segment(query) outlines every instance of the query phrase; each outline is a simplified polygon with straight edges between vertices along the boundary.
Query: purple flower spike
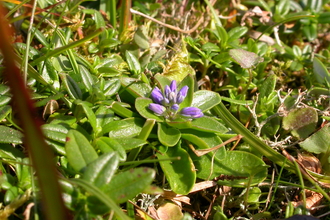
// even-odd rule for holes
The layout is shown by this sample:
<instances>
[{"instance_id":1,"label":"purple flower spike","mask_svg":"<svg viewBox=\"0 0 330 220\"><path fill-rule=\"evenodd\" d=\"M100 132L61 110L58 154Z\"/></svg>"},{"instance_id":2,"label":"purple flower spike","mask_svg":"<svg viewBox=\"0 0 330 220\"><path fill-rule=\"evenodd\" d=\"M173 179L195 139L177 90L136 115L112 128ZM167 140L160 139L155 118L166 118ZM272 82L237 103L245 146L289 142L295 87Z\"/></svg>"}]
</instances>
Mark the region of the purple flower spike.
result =
<instances>
[{"instance_id":1,"label":"purple flower spike","mask_svg":"<svg viewBox=\"0 0 330 220\"><path fill-rule=\"evenodd\" d=\"M165 113L166 109L165 107L159 104L152 103L150 104L149 104L148 108L158 115L161 115Z\"/></svg>"},{"instance_id":2,"label":"purple flower spike","mask_svg":"<svg viewBox=\"0 0 330 220\"><path fill-rule=\"evenodd\" d=\"M177 96L177 98L176 102L179 104L184 100L187 95L187 94L189 87L187 86L183 86L185 87L182 87Z\"/></svg>"},{"instance_id":3,"label":"purple flower spike","mask_svg":"<svg viewBox=\"0 0 330 220\"><path fill-rule=\"evenodd\" d=\"M164 99L163 95L161 91L158 87L155 87L152 92L151 94L151 98L154 99L152 100L158 104L162 104L162 102Z\"/></svg>"},{"instance_id":4,"label":"purple flower spike","mask_svg":"<svg viewBox=\"0 0 330 220\"><path fill-rule=\"evenodd\" d=\"M203 116L204 116L204 115L201 110L202 109L200 109L196 107L186 107L181 110L180 114L185 117L195 118L199 118Z\"/></svg>"}]
</instances>

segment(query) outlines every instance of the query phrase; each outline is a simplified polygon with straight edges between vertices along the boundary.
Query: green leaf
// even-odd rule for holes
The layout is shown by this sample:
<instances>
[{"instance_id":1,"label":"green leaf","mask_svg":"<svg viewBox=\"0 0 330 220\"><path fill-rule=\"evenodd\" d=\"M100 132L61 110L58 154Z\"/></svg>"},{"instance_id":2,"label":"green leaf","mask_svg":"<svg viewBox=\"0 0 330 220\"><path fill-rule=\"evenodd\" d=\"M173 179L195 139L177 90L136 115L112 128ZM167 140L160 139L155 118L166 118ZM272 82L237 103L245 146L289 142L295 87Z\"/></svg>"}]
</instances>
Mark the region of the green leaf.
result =
<instances>
[{"instance_id":1,"label":"green leaf","mask_svg":"<svg viewBox=\"0 0 330 220\"><path fill-rule=\"evenodd\" d=\"M4 160L13 165L14 163L15 165L16 158L24 158L25 156L23 152L15 148L9 144L4 144L0 143L0 157Z\"/></svg>"},{"instance_id":2,"label":"green leaf","mask_svg":"<svg viewBox=\"0 0 330 220\"><path fill-rule=\"evenodd\" d=\"M92 184L91 185L88 181L81 179L71 179L70 182L71 182L78 185L91 194L95 196L105 204L112 210L113 210L116 215L117 215L119 219L126 220L130 220L130 218L126 215L124 213L118 205L113 200L110 196L107 196L100 190Z\"/></svg>"},{"instance_id":3,"label":"green leaf","mask_svg":"<svg viewBox=\"0 0 330 220\"><path fill-rule=\"evenodd\" d=\"M114 116L115 116L113 111L111 109L104 105L100 105L96 112L95 111L96 121L96 127L101 128L110 122L113 121Z\"/></svg>"},{"instance_id":4,"label":"green leaf","mask_svg":"<svg viewBox=\"0 0 330 220\"><path fill-rule=\"evenodd\" d=\"M219 94L211 91L205 90L200 90L196 92L195 92L193 96L193 100L191 104L191 106L196 107L200 109L204 112L211 109L222 101Z\"/></svg>"},{"instance_id":5,"label":"green leaf","mask_svg":"<svg viewBox=\"0 0 330 220\"><path fill-rule=\"evenodd\" d=\"M10 102L11 98L10 96L6 95L0 95L0 106L2 106L6 105Z\"/></svg>"},{"instance_id":6,"label":"green leaf","mask_svg":"<svg viewBox=\"0 0 330 220\"><path fill-rule=\"evenodd\" d=\"M6 126L0 125L0 143L3 143L22 144L23 134L19 131L12 128Z\"/></svg>"},{"instance_id":7,"label":"green leaf","mask_svg":"<svg viewBox=\"0 0 330 220\"><path fill-rule=\"evenodd\" d=\"M76 99L82 99L82 92L78 85L70 76L63 73L60 73L60 76L62 80L64 86L71 98Z\"/></svg>"},{"instance_id":8,"label":"green leaf","mask_svg":"<svg viewBox=\"0 0 330 220\"><path fill-rule=\"evenodd\" d=\"M3 105L5 106L1 106L0 109L0 121L1 121L9 115L12 111L12 109L10 105Z\"/></svg>"},{"instance_id":9,"label":"green leaf","mask_svg":"<svg viewBox=\"0 0 330 220\"><path fill-rule=\"evenodd\" d=\"M226 46L228 39L228 35L226 31L222 26L218 25L216 25L216 31L214 31L214 32L218 38L218 39L220 42L222 48L224 48Z\"/></svg>"},{"instance_id":10,"label":"green leaf","mask_svg":"<svg viewBox=\"0 0 330 220\"><path fill-rule=\"evenodd\" d=\"M189 141L194 145L196 150L200 150L209 149L217 146L221 144L222 144L222 140L216 134L203 132L192 130L188 129L190 130L182 130L182 138ZM201 172L205 171L209 173L209 169L204 168L206 167L201 167L197 168L198 165L199 167L199 162L195 164L195 161L199 161L200 160L204 161L204 164L209 164L205 166L211 166L210 162L212 161L212 157L215 152L217 157L216 159L221 159L225 157L226 153L225 147L222 147L217 150L209 153L201 157L197 157L195 153L190 151L191 149L188 151L190 154L198 171L197 174L199 178L200 172Z\"/></svg>"},{"instance_id":11,"label":"green leaf","mask_svg":"<svg viewBox=\"0 0 330 220\"><path fill-rule=\"evenodd\" d=\"M314 57L313 64L314 75L317 81L321 84L326 85L330 83L330 75L327 69L324 65L318 58Z\"/></svg>"},{"instance_id":12,"label":"green leaf","mask_svg":"<svg viewBox=\"0 0 330 220\"><path fill-rule=\"evenodd\" d=\"M210 170L211 164L207 163L204 161L195 161L195 163L200 163L196 165L196 169L203 169L199 171L198 177L203 179L219 177L218 184L223 185L235 187L246 187L250 184L251 186L256 185L260 183L266 179L267 175L267 167L262 159L250 153L241 151L229 151L226 153L226 157L220 160L216 157L214 158L212 168L213 166L213 172L210 176Z\"/></svg>"},{"instance_id":13,"label":"green leaf","mask_svg":"<svg viewBox=\"0 0 330 220\"><path fill-rule=\"evenodd\" d=\"M109 123L104 127L104 131L109 131L109 137L112 138L118 139L119 138L127 138L136 137L141 131L144 124L145 120L140 118L129 118L118 121L113 121Z\"/></svg>"},{"instance_id":14,"label":"green leaf","mask_svg":"<svg viewBox=\"0 0 330 220\"><path fill-rule=\"evenodd\" d=\"M101 137L97 139L96 140L95 142L97 147L104 153L113 152L117 152L118 155L121 161L125 161L126 159L126 154L125 150L122 146L118 140L107 137Z\"/></svg>"},{"instance_id":15,"label":"green leaf","mask_svg":"<svg viewBox=\"0 0 330 220\"><path fill-rule=\"evenodd\" d=\"M141 71L141 66L138 59L136 58L134 54L127 50L125 52L126 59L130 70L135 74L139 74Z\"/></svg>"},{"instance_id":16,"label":"green leaf","mask_svg":"<svg viewBox=\"0 0 330 220\"><path fill-rule=\"evenodd\" d=\"M162 123L158 123L158 128L157 132L158 138L161 143L162 144L166 146L173 146L177 144L181 136L181 134L179 130L175 128L171 127L167 127L166 125Z\"/></svg>"},{"instance_id":17,"label":"green leaf","mask_svg":"<svg viewBox=\"0 0 330 220\"><path fill-rule=\"evenodd\" d=\"M273 75L268 76L262 83L259 88L259 92L260 92L259 98L262 99L263 97L267 97L275 90L276 82L277 78L275 74L271 74Z\"/></svg>"},{"instance_id":18,"label":"green leaf","mask_svg":"<svg viewBox=\"0 0 330 220\"><path fill-rule=\"evenodd\" d=\"M162 75L158 73L158 75L157 73L154 77L155 79L158 83L158 87L162 90L164 91L164 89L166 85L170 85L171 81L170 79L165 76Z\"/></svg>"},{"instance_id":19,"label":"green leaf","mask_svg":"<svg viewBox=\"0 0 330 220\"><path fill-rule=\"evenodd\" d=\"M329 144L330 142L330 135L329 137L330 132L330 128L329 126L325 126L319 130L311 136L299 144L303 149L309 152L317 154L324 153L328 152L330 148Z\"/></svg>"},{"instance_id":20,"label":"green leaf","mask_svg":"<svg viewBox=\"0 0 330 220\"><path fill-rule=\"evenodd\" d=\"M67 135L67 141L65 145L66 153L68 161L75 171L79 172L83 169L90 163L96 159L98 158L98 156L96 152L85 136L83 135L79 132L75 130L70 130Z\"/></svg>"},{"instance_id":21,"label":"green leaf","mask_svg":"<svg viewBox=\"0 0 330 220\"><path fill-rule=\"evenodd\" d=\"M120 80L117 78L112 78L110 79L105 82L104 88L103 92L104 90L104 95L107 96L112 96L119 91L119 90L121 86Z\"/></svg>"},{"instance_id":22,"label":"green leaf","mask_svg":"<svg viewBox=\"0 0 330 220\"><path fill-rule=\"evenodd\" d=\"M201 131L215 133L222 134L227 132L228 130L226 127L215 119L210 117L204 116L203 117L192 120L191 125L191 129L193 129Z\"/></svg>"},{"instance_id":23,"label":"green leaf","mask_svg":"<svg viewBox=\"0 0 330 220\"><path fill-rule=\"evenodd\" d=\"M109 183L117 169L119 163L119 159L118 155L114 152L109 152L102 155L92 162L87 166L85 171L83 177L86 181L88 181L98 187L101 187Z\"/></svg>"},{"instance_id":24,"label":"green leaf","mask_svg":"<svg viewBox=\"0 0 330 220\"><path fill-rule=\"evenodd\" d=\"M69 130L69 129L61 124L44 124L43 126L42 124L42 129L45 136L47 138L51 140L56 141L60 143L65 143L66 141L66 137Z\"/></svg>"},{"instance_id":25,"label":"green leaf","mask_svg":"<svg viewBox=\"0 0 330 220\"><path fill-rule=\"evenodd\" d=\"M218 46L212 43L208 42L206 43L202 46L202 50L205 51L206 51L206 53L216 52L220 52L221 50Z\"/></svg>"},{"instance_id":26,"label":"green leaf","mask_svg":"<svg viewBox=\"0 0 330 220\"><path fill-rule=\"evenodd\" d=\"M240 38L247 33L248 29L247 27L243 26L238 26L240 27L235 27L231 29L230 30L228 33L228 43Z\"/></svg>"},{"instance_id":27,"label":"green leaf","mask_svg":"<svg viewBox=\"0 0 330 220\"><path fill-rule=\"evenodd\" d=\"M230 56L238 63L240 64L242 68L252 68L258 64L258 63L263 62L264 59L256 54L252 52L247 51L242 49L230 49L229 52Z\"/></svg>"},{"instance_id":28,"label":"green leaf","mask_svg":"<svg viewBox=\"0 0 330 220\"><path fill-rule=\"evenodd\" d=\"M228 179L225 178L217 181L219 185L224 185L236 187L247 187L250 181L250 186L256 185L260 183L266 179L268 167L265 164L262 159L250 153L241 151L228 151L225 158L218 162L214 164L214 174L219 176L222 175L228 175ZM252 178L252 180L249 179Z\"/></svg>"},{"instance_id":29,"label":"green leaf","mask_svg":"<svg viewBox=\"0 0 330 220\"><path fill-rule=\"evenodd\" d=\"M178 144L178 145L174 147L168 148L167 152L163 154L157 153L157 157L160 159L166 159L174 157L181 158L178 160L171 161L165 160L159 162L162 169L172 189L175 193L184 195L188 194L194 185L196 180L196 173L194 165L188 153Z\"/></svg>"},{"instance_id":30,"label":"green leaf","mask_svg":"<svg viewBox=\"0 0 330 220\"><path fill-rule=\"evenodd\" d=\"M318 120L318 114L315 109L309 107L305 108L294 109L289 112L288 115L283 118L283 129L288 130L290 130L293 135L299 138L306 138L315 130L316 124Z\"/></svg>"},{"instance_id":31,"label":"green leaf","mask_svg":"<svg viewBox=\"0 0 330 220\"><path fill-rule=\"evenodd\" d=\"M144 49L148 49L150 46L150 45L148 37L148 35L144 33L148 31L146 30L145 26L140 26L142 27L139 27L135 33L134 37L134 41L140 48Z\"/></svg>"},{"instance_id":32,"label":"green leaf","mask_svg":"<svg viewBox=\"0 0 330 220\"><path fill-rule=\"evenodd\" d=\"M315 40L317 37L317 24L315 23L311 23L311 24L303 26L302 30L305 35L310 42Z\"/></svg>"},{"instance_id":33,"label":"green leaf","mask_svg":"<svg viewBox=\"0 0 330 220\"><path fill-rule=\"evenodd\" d=\"M139 147L140 147L147 144L148 143L147 141L136 138L118 138L117 140L122 146L126 151L129 150Z\"/></svg>"},{"instance_id":34,"label":"green leaf","mask_svg":"<svg viewBox=\"0 0 330 220\"><path fill-rule=\"evenodd\" d=\"M165 120L163 116L158 116L152 111L148 109L149 104L153 103L153 101L152 100L148 98L144 98L140 97L135 100L135 107L139 114L143 117L147 119L154 119L158 122L162 122Z\"/></svg>"},{"instance_id":35,"label":"green leaf","mask_svg":"<svg viewBox=\"0 0 330 220\"><path fill-rule=\"evenodd\" d=\"M106 27L105 22L103 18L103 17L99 11L95 10L94 11L94 17L95 25L96 29L98 29L102 27L103 28L105 28Z\"/></svg>"},{"instance_id":36,"label":"green leaf","mask_svg":"<svg viewBox=\"0 0 330 220\"><path fill-rule=\"evenodd\" d=\"M127 201L133 198L140 193L149 186L152 182L155 176L155 172L152 168L141 167L140 168L132 169L118 174L113 177L109 184L102 187L104 193L115 200L118 203L122 203Z\"/></svg>"},{"instance_id":37,"label":"green leaf","mask_svg":"<svg viewBox=\"0 0 330 220\"><path fill-rule=\"evenodd\" d=\"M75 100L74 104L81 106L88 119L88 121L91 125L95 133L97 133L101 131L102 129L102 127L97 127L96 118L95 114L94 113L90 107L90 103L86 101L79 100Z\"/></svg>"},{"instance_id":38,"label":"green leaf","mask_svg":"<svg viewBox=\"0 0 330 220\"><path fill-rule=\"evenodd\" d=\"M186 107L190 107L192 105L194 94L194 88L195 90L194 83L194 77L190 74L188 74L181 82L178 86L178 92L182 87L187 86L189 87L186 98L184 100L180 105L180 109Z\"/></svg>"},{"instance_id":39,"label":"green leaf","mask_svg":"<svg viewBox=\"0 0 330 220\"><path fill-rule=\"evenodd\" d=\"M329 24L330 22L330 12L322 12L324 13L320 13L318 18L316 19L318 19L318 23L323 24Z\"/></svg>"},{"instance_id":40,"label":"green leaf","mask_svg":"<svg viewBox=\"0 0 330 220\"><path fill-rule=\"evenodd\" d=\"M139 97L148 97L150 94L152 89L149 85L142 81L135 78L122 77L120 78L122 86L132 95L136 98Z\"/></svg>"},{"instance_id":41,"label":"green leaf","mask_svg":"<svg viewBox=\"0 0 330 220\"><path fill-rule=\"evenodd\" d=\"M79 65L80 75L82 79L82 81L84 85L87 90L87 91L92 92L92 87L95 83L95 81L89 71L85 66L81 65Z\"/></svg>"}]
</instances>

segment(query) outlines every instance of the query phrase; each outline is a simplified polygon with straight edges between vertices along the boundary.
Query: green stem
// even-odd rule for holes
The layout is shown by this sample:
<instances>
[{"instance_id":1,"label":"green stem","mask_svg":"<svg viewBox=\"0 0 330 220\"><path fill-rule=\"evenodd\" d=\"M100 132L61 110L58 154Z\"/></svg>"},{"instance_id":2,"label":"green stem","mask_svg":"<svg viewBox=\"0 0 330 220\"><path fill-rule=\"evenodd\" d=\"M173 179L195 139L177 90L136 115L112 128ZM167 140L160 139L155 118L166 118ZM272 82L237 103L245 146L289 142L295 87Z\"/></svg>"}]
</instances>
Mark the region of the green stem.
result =
<instances>
[{"instance_id":1,"label":"green stem","mask_svg":"<svg viewBox=\"0 0 330 220\"><path fill-rule=\"evenodd\" d=\"M132 4L132 0L122 0L121 11L120 17L120 21L119 34L121 35L126 32L127 28L128 30L129 23L131 19L131 14L130 9Z\"/></svg>"}]
</instances>

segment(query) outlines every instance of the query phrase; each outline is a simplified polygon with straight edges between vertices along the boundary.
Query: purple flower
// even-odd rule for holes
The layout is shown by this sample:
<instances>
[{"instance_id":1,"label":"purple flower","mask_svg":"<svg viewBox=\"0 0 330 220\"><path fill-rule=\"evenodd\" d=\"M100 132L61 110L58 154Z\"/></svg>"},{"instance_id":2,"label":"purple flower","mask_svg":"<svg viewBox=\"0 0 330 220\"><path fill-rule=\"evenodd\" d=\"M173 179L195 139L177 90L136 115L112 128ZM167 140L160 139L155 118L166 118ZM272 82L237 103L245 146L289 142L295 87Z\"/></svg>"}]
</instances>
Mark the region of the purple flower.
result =
<instances>
[{"instance_id":1,"label":"purple flower","mask_svg":"<svg viewBox=\"0 0 330 220\"><path fill-rule=\"evenodd\" d=\"M172 92L176 93L177 87L176 82L177 81L173 80L170 85L170 88Z\"/></svg>"},{"instance_id":2,"label":"purple flower","mask_svg":"<svg viewBox=\"0 0 330 220\"><path fill-rule=\"evenodd\" d=\"M164 99L163 95L161 91L158 87L155 87L152 92L151 95L152 100L158 104L162 104L162 102Z\"/></svg>"},{"instance_id":3,"label":"purple flower","mask_svg":"<svg viewBox=\"0 0 330 220\"><path fill-rule=\"evenodd\" d=\"M187 108L183 108L180 113L182 116L192 118L199 118L203 116L204 116L204 115L201 110L202 109L200 109L196 107L185 107Z\"/></svg>"},{"instance_id":4,"label":"purple flower","mask_svg":"<svg viewBox=\"0 0 330 220\"><path fill-rule=\"evenodd\" d=\"M148 104L150 105L147 107L155 113L159 115L163 115L165 113L166 109L165 107L159 104L151 103L152 104Z\"/></svg>"},{"instance_id":5,"label":"purple flower","mask_svg":"<svg viewBox=\"0 0 330 220\"><path fill-rule=\"evenodd\" d=\"M157 115L163 116L170 120L174 120L180 115L186 117L190 119L199 118L204 115L200 109L195 107L188 107L184 108L178 113L179 108L180 108L179 104L183 102L186 97L188 93L189 87L187 86L183 86L178 93L177 85L175 80L173 80L170 85L166 85L163 92L157 87L154 88L151 93L151 97L154 103L149 104L148 108L152 111Z\"/></svg>"},{"instance_id":6,"label":"purple flower","mask_svg":"<svg viewBox=\"0 0 330 220\"><path fill-rule=\"evenodd\" d=\"M185 98L187 95L187 94L189 87L187 86L183 86L185 87L182 87L177 96L176 103L180 104L181 103L182 103Z\"/></svg>"},{"instance_id":7,"label":"purple flower","mask_svg":"<svg viewBox=\"0 0 330 220\"><path fill-rule=\"evenodd\" d=\"M173 104L171 107L172 110L177 111L179 109L179 105L177 104Z\"/></svg>"}]
</instances>

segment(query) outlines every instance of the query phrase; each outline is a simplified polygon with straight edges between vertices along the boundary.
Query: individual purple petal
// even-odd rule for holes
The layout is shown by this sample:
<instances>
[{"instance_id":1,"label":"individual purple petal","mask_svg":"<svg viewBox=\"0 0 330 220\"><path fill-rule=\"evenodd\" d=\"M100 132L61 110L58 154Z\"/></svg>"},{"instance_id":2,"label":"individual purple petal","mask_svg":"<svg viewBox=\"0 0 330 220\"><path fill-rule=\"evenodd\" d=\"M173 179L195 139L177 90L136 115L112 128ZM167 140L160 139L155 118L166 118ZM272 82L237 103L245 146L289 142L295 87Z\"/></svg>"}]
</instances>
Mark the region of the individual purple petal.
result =
<instances>
[{"instance_id":1,"label":"individual purple petal","mask_svg":"<svg viewBox=\"0 0 330 220\"><path fill-rule=\"evenodd\" d=\"M181 110L180 114L185 117L195 118L199 118L203 116L204 116L204 115L201 110L202 109L200 109L196 107L186 107Z\"/></svg>"},{"instance_id":2,"label":"individual purple petal","mask_svg":"<svg viewBox=\"0 0 330 220\"><path fill-rule=\"evenodd\" d=\"M176 93L177 87L176 82L177 81L173 80L170 85L170 88L172 92Z\"/></svg>"},{"instance_id":3,"label":"individual purple petal","mask_svg":"<svg viewBox=\"0 0 330 220\"><path fill-rule=\"evenodd\" d=\"M189 87L187 86L183 86L185 87L182 87L177 96L176 103L180 104L182 101L183 103L183 101L187 95L187 94Z\"/></svg>"},{"instance_id":4,"label":"individual purple petal","mask_svg":"<svg viewBox=\"0 0 330 220\"><path fill-rule=\"evenodd\" d=\"M179 109L179 105L177 104L173 104L171 107L172 110L177 111Z\"/></svg>"},{"instance_id":5,"label":"individual purple petal","mask_svg":"<svg viewBox=\"0 0 330 220\"><path fill-rule=\"evenodd\" d=\"M150 104L149 104L148 108L154 112L155 113L159 115L162 115L166 110L167 109L163 106L158 104L152 103Z\"/></svg>"},{"instance_id":6,"label":"individual purple petal","mask_svg":"<svg viewBox=\"0 0 330 220\"><path fill-rule=\"evenodd\" d=\"M166 84L164 91L166 99L167 98L169 98L169 94L171 93L171 88L167 85Z\"/></svg>"},{"instance_id":7,"label":"individual purple petal","mask_svg":"<svg viewBox=\"0 0 330 220\"><path fill-rule=\"evenodd\" d=\"M163 99L164 99L163 95L161 91L158 87L155 87L152 92L151 95L152 100L157 103L160 104L162 104Z\"/></svg>"}]
</instances>

